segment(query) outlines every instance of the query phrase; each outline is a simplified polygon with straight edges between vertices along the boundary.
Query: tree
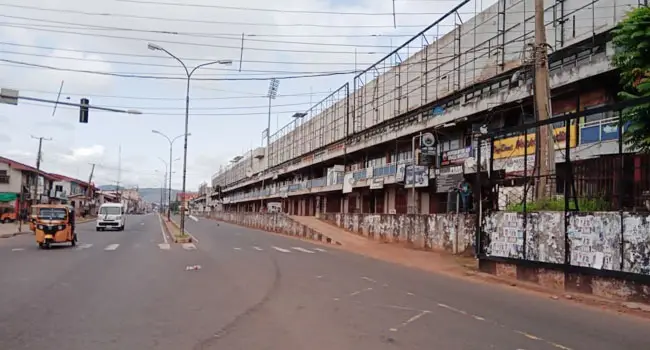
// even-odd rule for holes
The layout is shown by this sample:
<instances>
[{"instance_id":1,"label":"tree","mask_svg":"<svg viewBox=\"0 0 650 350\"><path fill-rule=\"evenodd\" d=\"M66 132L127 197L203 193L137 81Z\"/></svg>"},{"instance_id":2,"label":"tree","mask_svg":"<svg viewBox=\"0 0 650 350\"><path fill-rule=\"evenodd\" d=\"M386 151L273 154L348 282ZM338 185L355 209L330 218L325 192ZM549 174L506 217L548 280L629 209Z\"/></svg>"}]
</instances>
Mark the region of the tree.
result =
<instances>
[{"instance_id":1,"label":"tree","mask_svg":"<svg viewBox=\"0 0 650 350\"><path fill-rule=\"evenodd\" d=\"M622 89L618 96L623 100L630 100L650 96L650 7L639 7L629 13L614 31L613 41L616 51L612 59L612 64L619 69ZM650 151L650 103L635 105L623 113L623 124L630 123L624 135L625 141L635 149L644 152Z\"/></svg>"},{"instance_id":2,"label":"tree","mask_svg":"<svg viewBox=\"0 0 650 350\"><path fill-rule=\"evenodd\" d=\"M178 211L180 206L180 202L179 201L175 201L170 204L170 208L172 212L176 212Z\"/></svg>"}]
</instances>

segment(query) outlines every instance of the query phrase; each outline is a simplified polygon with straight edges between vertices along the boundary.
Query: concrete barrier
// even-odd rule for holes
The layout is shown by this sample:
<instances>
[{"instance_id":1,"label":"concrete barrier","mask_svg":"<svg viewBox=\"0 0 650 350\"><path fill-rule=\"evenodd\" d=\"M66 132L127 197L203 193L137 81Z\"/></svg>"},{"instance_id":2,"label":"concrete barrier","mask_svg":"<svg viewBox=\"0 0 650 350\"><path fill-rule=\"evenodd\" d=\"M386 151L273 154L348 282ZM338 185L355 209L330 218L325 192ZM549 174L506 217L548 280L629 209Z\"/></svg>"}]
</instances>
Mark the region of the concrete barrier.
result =
<instances>
[{"instance_id":1,"label":"concrete barrier","mask_svg":"<svg viewBox=\"0 0 650 350\"><path fill-rule=\"evenodd\" d=\"M325 243L341 245L341 243L294 220L286 215L279 213L263 213L241 212L218 212L212 214L211 218L217 220L239 225L287 235L297 237L318 241Z\"/></svg>"}]
</instances>

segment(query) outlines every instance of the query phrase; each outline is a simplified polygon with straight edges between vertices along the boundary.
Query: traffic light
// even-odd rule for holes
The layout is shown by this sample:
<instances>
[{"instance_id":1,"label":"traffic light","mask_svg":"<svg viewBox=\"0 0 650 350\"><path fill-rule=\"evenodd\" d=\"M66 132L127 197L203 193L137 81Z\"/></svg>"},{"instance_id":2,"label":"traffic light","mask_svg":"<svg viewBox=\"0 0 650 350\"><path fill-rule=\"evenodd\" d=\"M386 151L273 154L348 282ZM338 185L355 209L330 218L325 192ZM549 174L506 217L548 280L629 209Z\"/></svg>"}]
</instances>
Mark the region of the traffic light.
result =
<instances>
[{"instance_id":1,"label":"traffic light","mask_svg":"<svg viewBox=\"0 0 650 350\"><path fill-rule=\"evenodd\" d=\"M88 118L89 110L88 106L90 101L86 98L82 98L80 101L80 109L79 122L82 123L88 123Z\"/></svg>"}]
</instances>

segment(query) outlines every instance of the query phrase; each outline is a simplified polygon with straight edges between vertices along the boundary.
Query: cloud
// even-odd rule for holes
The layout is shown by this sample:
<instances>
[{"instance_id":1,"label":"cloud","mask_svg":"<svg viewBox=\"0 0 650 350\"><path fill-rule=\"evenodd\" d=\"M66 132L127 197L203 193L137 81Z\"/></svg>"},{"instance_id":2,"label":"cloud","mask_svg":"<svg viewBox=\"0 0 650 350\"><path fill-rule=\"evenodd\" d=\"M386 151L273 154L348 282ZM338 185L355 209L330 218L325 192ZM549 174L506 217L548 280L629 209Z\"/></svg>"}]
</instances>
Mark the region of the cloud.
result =
<instances>
[{"instance_id":1,"label":"cloud","mask_svg":"<svg viewBox=\"0 0 650 350\"><path fill-rule=\"evenodd\" d=\"M397 24L422 26L392 29L392 2L373 0L277 0L273 2L258 0L194 0L190 2L208 7L150 5L113 1L55 0L32 0L28 2L4 2L27 7L31 9L0 6L3 15L28 18L24 20L9 20L12 26L0 26L2 41L13 45L3 45L3 58L35 65L50 66L66 69L146 75L184 76L183 68L163 52L147 50L147 42L158 43L185 61L189 67L216 59L240 59L241 34L245 33L242 72L237 61L232 67L206 67L197 71L194 78L234 77L238 78L282 76L286 72L351 71L375 62L395 47L440 16L426 13L441 13L454 6L454 2L422 1L396 1L397 13L418 13L422 15L397 15ZM161 184L164 166L157 157L168 159L168 149L164 140L150 132L152 128L167 130L173 135L183 134L185 85L183 80L134 79L52 70L0 62L3 87L20 89L21 95L55 100L62 80L61 101L76 102L87 96L93 105L122 109L140 109L144 115L136 116L91 110L89 124L77 124L79 107L58 105L56 119L51 118L52 105L20 101L19 106L0 106L0 113L11 117L11 140L4 142L3 149L15 150L17 160L34 163L36 146L30 136L34 132L53 138L44 148L44 167L50 171L86 178L90 173L90 163L97 163L94 176L99 183L114 183L119 177L121 182L150 186ZM187 187L192 190L201 182L210 180L212 174L231 158L260 143L260 135L267 122L267 81L209 81L193 80L191 90L191 115L189 129L192 133L188 149ZM346 82L352 81L352 75L281 81L278 98L272 104L272 128L274 133L278 117L280 127L290 121L292 113L304 111ZM364 12L385 14L374 16L290 13L297 10L332 12ZM109 16L81 15L65 11L120 14L168 19L162 20ZM283 9L279 12L209 8L216 5L246 8ZM180 185L182 161L174 165L173 183ZM182 155L181 141L174 144L174 156ZM319 27L295 27L297 23L323 25ZM122 150L121 167L117 162L120 145ZM361 28L370 25L385 25L381 28ZM254 25L271 22L274 26Z\"/></svg>"},{"instance_id":2,"label":"cloud","mask_svg":"<svg viewBox=\"0 0 650 350\"><path fill-rule=\"evenodd\" d=\"M0 134L0 143L7 143L12 141L11 137L5 134Z\"/></svg>"}]
</instances>

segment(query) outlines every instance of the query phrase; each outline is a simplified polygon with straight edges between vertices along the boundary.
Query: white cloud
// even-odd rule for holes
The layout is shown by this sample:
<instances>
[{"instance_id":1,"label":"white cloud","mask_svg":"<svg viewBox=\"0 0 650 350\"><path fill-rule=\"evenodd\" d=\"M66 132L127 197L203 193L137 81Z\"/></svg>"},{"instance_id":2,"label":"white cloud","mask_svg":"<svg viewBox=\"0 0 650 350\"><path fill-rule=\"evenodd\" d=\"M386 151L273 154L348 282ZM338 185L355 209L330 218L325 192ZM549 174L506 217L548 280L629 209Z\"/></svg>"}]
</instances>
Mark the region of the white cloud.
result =
<instances>
[{"instance_id":1,"label":"white cloud","mask_svg":"<svg viewBox=\"0 0 650 350\"><path fill-rule=\"evenodd\" d=\"M377 60L390 50L391 40L385 37L344 37L363 34L414 34L422 28L391 29L392 16L358 16L227 10L197 7L156 6L115 1L61 0L33 0L28 2L13 0L5 3L57 10L43 11L0 6L3 15L26 17L40 20L7 19L7 22L32 26L28 28L0 26L0 41L26 46L4 45L3 50L22 54L3 53L2 58L69 69L146 74L182 75L182 68L164 53L147 51L147 42L158 43L179 57L199 59L187 62L190 67L215 59L240 59L241 33L245 33L242 73L237 63L227 71L200 69L195 78L225 74L233 77L270 76L277 73L258 73L253 71L290 71L313 72L351 70L355 68L354 46L358 46L356 58L359 68ZM65 81L61 101L77 102L85 95L96 105L141 109L145 114L139 117L91 110L89 124L77 124L78 111L76 107L58 106L55 119L51 118L52 106L21 102L19 106L0 106L0 113L20 122L14 123L7 149L13 149L18 160L34 163L36 145L29 135L36 132L55 139L44 147L44 169L86 179L90 172L90 161L99 164L94 175L99 183L114 183L118 176L118 147L122 145L121 182L157 187L163 177L154 170L164 171L164 166L157 158L168 159L168 150L164 140L150 132L152 128L168 130L173 135L182 134L185 90L184 81L142 80L24 67L0 62L1 87L20 88L21 95L55 99L61 80ZM189 129L192 134L188 150L188 189L194 189L200 182L209 181L212 174L231 157L260 143L260 133L266 126L266 99L244 99L240 97L266 94L268 81L197 81L192 82L192 114ZM391 13L391 1L357 0L345 2L341 0L277 0L273 2L258 0L192 0L195 4L291 10ZM335 90L353 77L341 76L281 81L279 95ZM316 93L312 96L279 97L274 103L272 129L278 113L281 126L289 121L293 112L306 110L326 95ZM443 12L454 6L454 2L404 1L396 3L398 12ZM78 15L65 10L193 20L198 22L161 21L121 17ZM189 36L81 28L73 24L163 31L196 34ZM398 24L426 24L436 19L438 15L397 16ZM358 26L387 25L383 28L291 27L297 23ZM274 23L278 25L269 27L225 24L218 22ZM178 162L172 182L180 185L182 163ZM182 141L174 145L174 156L182 155ZM391 42L395 47L409 37L395 37ZM95 36L66 34L61 31L91 34ZM315 43L320 45L303 45L289 41ZM140 65L121 65L118 61L136 63ZM137 97L164 97L164 99L141 99ZM116 36L141 40L111 38L105 36ZM286 51L265 51L252 48L279 50ZM133 98L101 97L106 96L125 96ZM118 53L123 55L111 55L97 52ZM259 40L272 40L285 42L263 42ZM219 116L202 116L210 112ZM327 51L342 51L333 55ZM53 47L45 49L28 46Z\"/></svg>"}]
</instances>

